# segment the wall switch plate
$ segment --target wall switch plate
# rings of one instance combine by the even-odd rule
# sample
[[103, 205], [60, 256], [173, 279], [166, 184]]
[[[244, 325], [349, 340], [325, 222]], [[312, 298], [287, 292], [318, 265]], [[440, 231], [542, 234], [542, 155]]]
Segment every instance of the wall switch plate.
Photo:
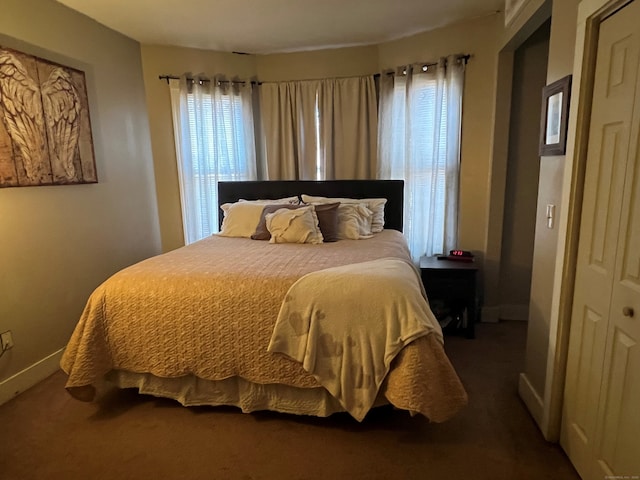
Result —
[[555, 210], [555, 205], [551, 204], [547, 204], [546, 209], [547, 228], [551, 229], [554, 228]]
[[12, 335], [11, 331], [7, 331], [0, 334], [0, 335], [2, 343], [2, 347], [5, 351], [13, 347], [13, 342]]

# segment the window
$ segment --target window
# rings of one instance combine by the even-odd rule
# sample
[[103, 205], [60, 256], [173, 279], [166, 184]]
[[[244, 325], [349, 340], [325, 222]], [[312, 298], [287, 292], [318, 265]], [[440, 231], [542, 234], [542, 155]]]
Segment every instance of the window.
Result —
[[382, 76], [381, 81], [379, 136], [380, 178], [403, 179], [405, 183], [404, 229], [414, 261], [418, 261], [421, 256], [438, 254], [456, 248], [457, 238], [457, 200], [458, 196], [462, 85], [464, 65], [451, 56], [447, 67], [442, 61], [437, 67], [413, 72], [407, 67], [404, 75]]
[[256, 179], [256, 166], [250, 85], [231, 85], [214, 82], [190, 82], [184, 80], [171, 83], [171, 93], [181, 196], [185, 245], [218, 231], [218, 212], [217, 181], [252, 180]]

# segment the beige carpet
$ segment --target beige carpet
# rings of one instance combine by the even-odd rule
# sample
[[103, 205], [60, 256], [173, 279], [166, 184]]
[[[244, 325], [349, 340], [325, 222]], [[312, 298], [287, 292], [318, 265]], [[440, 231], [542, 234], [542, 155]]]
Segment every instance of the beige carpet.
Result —
[[522, 367], [527, 324], [516, 322], [477, 325], [477, 338], [446, 337], [446, 348], [470, 396], [470, 405], [455, 418], [443, 424], [431, 424], [425, 419], [386, 407], [372, 411], [361, 425], [343, 413], [326, 419], [268, 413], [244, 414], [233, 408], [185, 408], [172, 401], [139, 395], [131, 391], [115, 391], [99, 405], [82, 403], [72, 399], [63, 388], [65, 377], [59, 372], [0, 408], [0, 480], [199, 479], [475, 479], [507, 480], [578, 479], [577, 475], [559, 446], [545, 442], [517, 394], [517, 379]]

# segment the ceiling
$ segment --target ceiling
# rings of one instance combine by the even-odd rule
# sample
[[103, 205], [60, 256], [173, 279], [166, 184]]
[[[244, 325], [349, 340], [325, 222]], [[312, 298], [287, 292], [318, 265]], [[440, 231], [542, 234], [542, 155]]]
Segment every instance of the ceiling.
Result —
[[488, 15], [504, 8], [504, 0], [160, 0], [56, 0], [61, 3], [107, 26], [144, 44], [171, 45], [214, 50], [263, 54], [382, 43], [464, 20]]

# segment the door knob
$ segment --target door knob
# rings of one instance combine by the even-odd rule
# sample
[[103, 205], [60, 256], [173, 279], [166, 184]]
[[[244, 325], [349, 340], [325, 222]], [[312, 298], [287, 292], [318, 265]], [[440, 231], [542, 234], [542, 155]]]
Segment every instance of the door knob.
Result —
[[626, 306], [625, 308], [624, 306], [622, 312], [624, 316], [629, 317], [633, 317], [634, 315], [634, 309], [631, 307]]

